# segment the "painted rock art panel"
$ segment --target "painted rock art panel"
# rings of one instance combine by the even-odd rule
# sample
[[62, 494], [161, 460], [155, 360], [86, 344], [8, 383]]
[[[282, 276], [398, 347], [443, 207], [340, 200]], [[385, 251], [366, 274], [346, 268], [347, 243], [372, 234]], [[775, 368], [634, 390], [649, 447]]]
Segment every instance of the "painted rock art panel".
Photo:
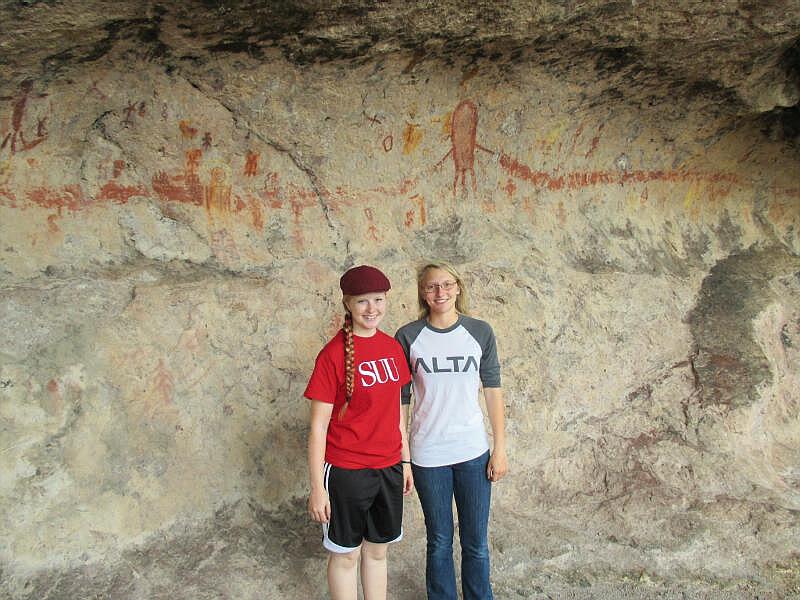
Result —
[[[798, 548], [798, 424], [800, 217], [796, 150], [788, 140], [764, 134], [762, 123], [692, 97], [655, 98], [653, 105], [605, 95], [589, 62], [564, 73], [512, 50], [468, 61], [404, 52], [368, 60], [292, 62], [278, 50], [250, 42], [246, 51], [206, 58], [141, 56], [128, 47], [53, 75], [9, 80], [0, 87], [0, 326], [6, 337], [0, 350], [0, 564], [13, 598], [74, 597], [81, 586], [109, 595], [97, 580], [124, 581], [134, 599], [169, 594], [169, 579], [207, 583], [224, 570], [245, 599], [259, 597], [254, 582], [274, 581], [277, 599], [303, 581], [302, 597], [313, 597], [324, 584], [318, 534], [305, 515], [307, 404], [301, 395], [318, 351], [343, 323], [338, 278], [346, 268], [363, 262], [380, 266], [392, 280], [386, 332], [418, 316], [415, 268], [430, 258], [452, 261], [466, 275], [473, 314], [490, 322], [498, 336], [513, 471], [493, 492], [492, 571], [504, 598], [545, 582], [543, 572], [561, 582], [692, 581], [711, 586], [763, 581], [767, 592], [791, 590]], [[406, 502], [406, 538], [391, 554], [401, 598], [420, 598], [425, 524], [414, 496]], [[176, 33], [166, 18], [159, 32], [166, 44]], [[164, 560], [184, 555], [191, 568]]]

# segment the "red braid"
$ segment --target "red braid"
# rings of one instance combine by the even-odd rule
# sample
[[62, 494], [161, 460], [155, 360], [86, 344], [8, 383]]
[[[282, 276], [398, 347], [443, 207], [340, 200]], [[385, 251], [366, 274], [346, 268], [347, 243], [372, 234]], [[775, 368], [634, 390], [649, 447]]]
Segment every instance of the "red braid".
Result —
[[340, 411], [338, 417], [340, 421], [343, 418], [351, 400], [353, 394], [354, 388], [355, 369], [354, 364], [354, 345], [352, 315], [348, 312], [345, 316], [343, 330], [345, 338], [344, 342], [345, 360], [345, 402]]

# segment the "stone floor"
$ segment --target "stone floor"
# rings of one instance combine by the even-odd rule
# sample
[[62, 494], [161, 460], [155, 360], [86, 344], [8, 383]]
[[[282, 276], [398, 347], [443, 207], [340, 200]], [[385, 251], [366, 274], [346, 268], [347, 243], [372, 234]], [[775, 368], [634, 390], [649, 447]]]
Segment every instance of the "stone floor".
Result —
[[[99, 561], [86, 560], [83, 565], [67, 570], [49, 570], [26, 578], [4, 570], [0, 584], [0, 597], [16, 600], [262, 600], [327, 599], [324, 568], [325, 560], [317, 529], [307, 521], [300, 501], [278, 512], [269, 513], [254, 505], [232, 507], [221, 511], [203, 525], [176, 524], [167, 535], [156, 536], [140, 546]], [[740, 581], [716, 585], [701, 581], [651, 582], [568, 580], [552, 574], [515, 577], [498, 571], [494, 576], [495, 597], [499, 600], [603, 600], [607, 599], [654, 600], [781, 600], [800, 597], [800, 588], [795, 584], [778, 585], [766, 582]], [[415, 540], [390, 563], [390, 598], [397, 600], [418, 600], [424, 597], [424, 575], [419, 564], [423, 541]]]

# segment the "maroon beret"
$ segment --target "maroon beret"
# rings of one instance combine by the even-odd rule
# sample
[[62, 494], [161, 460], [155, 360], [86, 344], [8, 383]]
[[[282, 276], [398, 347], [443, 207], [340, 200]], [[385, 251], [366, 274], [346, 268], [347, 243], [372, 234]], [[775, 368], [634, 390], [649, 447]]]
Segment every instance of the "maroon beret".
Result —
[[370, 293], [387, 291], [392, 288], [387, 277], [377, 268], [365, 265], [350, 268], [340, 279], [340, 287], [344, 295], [355, 296]]

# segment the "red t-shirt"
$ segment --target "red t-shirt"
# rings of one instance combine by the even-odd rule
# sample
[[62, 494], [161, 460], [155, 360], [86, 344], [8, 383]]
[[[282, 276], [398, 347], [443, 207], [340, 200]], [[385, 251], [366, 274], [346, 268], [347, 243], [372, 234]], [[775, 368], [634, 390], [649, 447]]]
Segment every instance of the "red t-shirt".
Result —
[[410, 381], [411, 377], [401, 346], [394, 338], [378, 330], [372, 337], [354, 336], [354, 389], [352, 398], [343, 418], [339, 420], [339, 412], [345, 401], [344, 333], [340, 332], [322, 349], [317, 357], [314, 369], [304, 394], [305, 398], [334, 404], [327, 432], [325, 461], [337, 467], [352, 469], [369, 468], [384, 468], [399, 462], [401, 457], [401, 435], [399, 427], [401, 387]]

